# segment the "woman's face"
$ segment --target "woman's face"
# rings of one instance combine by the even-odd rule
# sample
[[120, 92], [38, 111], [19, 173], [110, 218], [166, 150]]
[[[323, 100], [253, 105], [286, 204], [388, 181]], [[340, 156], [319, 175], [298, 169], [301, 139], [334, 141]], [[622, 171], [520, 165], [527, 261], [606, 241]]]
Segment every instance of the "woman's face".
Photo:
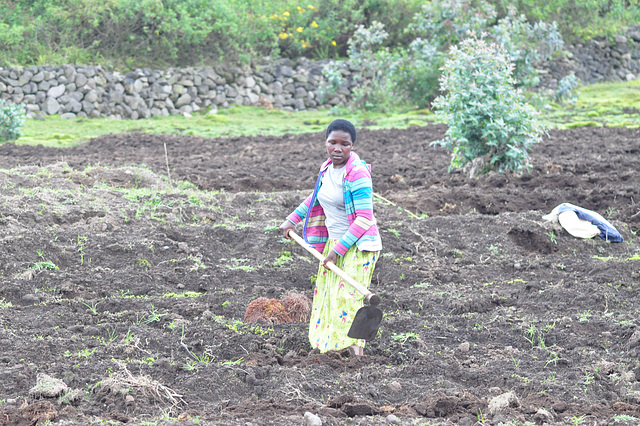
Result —
[[350, 134], [347, 132], [340, 130], [335, 130], [330, 133], [327, 138], [326, 141], [327, 152], [333, 163], [334, 167], [341, 167], [345, 165], [350, 155], [353, 145]]

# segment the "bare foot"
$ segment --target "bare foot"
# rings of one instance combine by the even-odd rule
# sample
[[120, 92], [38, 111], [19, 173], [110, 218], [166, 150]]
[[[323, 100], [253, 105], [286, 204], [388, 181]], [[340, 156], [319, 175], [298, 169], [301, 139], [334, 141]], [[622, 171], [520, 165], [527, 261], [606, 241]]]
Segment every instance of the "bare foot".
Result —
[[355, 345], [351, 346], [349, 348], [350, 355], [351, 354], [355, 356], [363, 356], [363, 348]]

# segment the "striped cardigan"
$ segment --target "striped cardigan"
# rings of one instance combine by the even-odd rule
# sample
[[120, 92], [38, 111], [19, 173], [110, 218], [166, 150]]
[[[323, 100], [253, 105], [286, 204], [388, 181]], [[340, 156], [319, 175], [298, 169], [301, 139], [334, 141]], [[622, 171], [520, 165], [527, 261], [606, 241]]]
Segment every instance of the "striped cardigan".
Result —
[[[355, 243], [361, 251], [379, 251], [382, 247], [381, 240], [373, 213], [373, 194], [371, 176], [369, 167], [356, 153], [352, 152], [346, 164], [343, 179], [344, 200], [348, 220], [350, 225], [348, 230], [338, 242], [334, 248], [338, 255], [344, 256], [350, 247]], [[317, 195], [322, 183], [322, 177], [333, 162], [329, 158], [321, 167], [313, 193], [286, 218], [296, 225], [305, 219], [303, 234], [304, 240], [309, 244], [322, 253], [329, 236], [325, 221], [325, 213], [318, 201]]]

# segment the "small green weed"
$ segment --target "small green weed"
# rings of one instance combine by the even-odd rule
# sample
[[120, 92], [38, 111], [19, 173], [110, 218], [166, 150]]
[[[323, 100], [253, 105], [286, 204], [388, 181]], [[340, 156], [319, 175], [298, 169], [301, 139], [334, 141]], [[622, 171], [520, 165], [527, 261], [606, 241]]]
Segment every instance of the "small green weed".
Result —
[[195, 362], [191, 360], [188, 360], [186, 364], [179, 368], [189, 371], [198, 370], [200, 367], [199, 363]]
[[90, 349], [86, 348], [81, 350], [77, 353], [78, 358], [83, 359], [87, 359], [94, 355], [96, 348]]
[[167, 315], [166, 313], [162, 314], [161, 315], [152, 303], [148, 316], [144, 319], [145, 324], [150, 324], [154, 322], [159, 322], [162, 317]]
[[515, 368], [519, 368], [518, 367], [520, 363], [520, 360], [517, 360], [512, 354], [511, 356], [512, 360], [514, 364]]
[[78, 235], [77, 238], [77, 251], [80, 255], [80, 262], [82, 266], [84, 263], [85, 250], [87, 247], [86, 243], [87, 245], [88, 238], [85, 236]]
[[210, 358], [209, 353], [208, 355], [206, 351], [203, 351], [202, 355], [198, 356], [197, 354], [193, 354], [194, 358], [196, 358], [197, 362], [207, 364], [209, 364], [210, 360]]
[[93, 315], [97, 315], [98, 312], [97, 309], [98, 302], [91, 302], [91, 304], [90, 304], [83, 302], [81, 303], [86, 306]]
[[241, 364], [244, 361], [243, 357], [240, 358], [234, 361], [230, 360], [222, 362], [221, 365], [226, 366], [232, 366]]
[[605, 262], [616, 259], [616, 257], [612, 256], [606, 256], [606, 257], [594, 255], [592, 258], [598, 260]]
[[546, 334], [555, 328], [555, 322], [551, 324], [546, 324], [543, 328], [538, 328], [535, 324], [531, 323], [529, 327], [525, 332], [525, 339], [533, 346], [538, 346], [546, 350], [546, 342], [545, 344]]
[[251, 259], [236, 258], [232, 258], [231, 260], [232, 264], [230, 265], [226, 265], [227, 268], [233, 270], [241, 270], [247, 272], [252, 272], [256, 269], [254, 266], [243, 264], [251, 261], [249, 260]]
[[272, 262], [272, 265], [276, 267], [281, 267], [285, 265], [291, 261], [292, 259], [292, 255], [290, 251], [283, 251], [276, 260]]
[[588, 310], [578, 314], [578, 318], [577, 316], [579, 322], [589, 322], [589, 321], [592, 316], [592, 314], [590, 310]]
[[129, 328], [125, 336], [124, 335], [121, 341], [122, 344], [125, 345], [135, 340], [135, 336], [134, 335], [131, 331]]
[[267, 234], [278, 230], [280, 228], [276, 225], [270, 225], [272, 226], [268, 226], [263, 229], [263, 231], [266, 235]]
[[44, 252], [39, 250], [37, 252], [38, 257], [42, 260], [36, 262], [32, 265], [30, 267], [31, 269], [38, 270], [55, 270], [59, 269], [57, 265], [53, 262], [46, 259], [45, 260]]
[[114, 342], [117, 337], [117, 326], [115, 326], [111, 329], [107, 329], [108, 339], [110, 343]]
[[31, 265], [30, 268], [36, 270], [56, 270], [60, 268], [56, 265], [56, 264], [51, 261], [38, 261]]
[[584, 423], [585, 419], [585, 415], [580, 415], [582, 416], [573, 416], [571, 419], [572, 424], [575, 425], [579, 425]]
[[418, 334], [414, 332], [407, 332], [403, 333], [395, 333], [391, 336], [393, 340], [397, 341], [403, 344], [407, 342], [408, 340], [413, 339], [418, 339]]
[[174, 298], [195, 298], [200, 296], [204, 293], [202, 293], [191, 291], [185, 291], [187, 292], [180, 293], [176, 293], [172, 292], [163, 294], [162, 298], [163, 297]]
[[150, 263], [148, 260], [139, 258], [136, 262], [138, 267], [139, 267], [145, 270], [145, 271], [149, 269], [150, 265]]
[[619, 422], [635, 422], [640, 424], [640, 419], [627, 414], [623, 414], [621, 415], [617, 415], [612, 418], [616, 423]]

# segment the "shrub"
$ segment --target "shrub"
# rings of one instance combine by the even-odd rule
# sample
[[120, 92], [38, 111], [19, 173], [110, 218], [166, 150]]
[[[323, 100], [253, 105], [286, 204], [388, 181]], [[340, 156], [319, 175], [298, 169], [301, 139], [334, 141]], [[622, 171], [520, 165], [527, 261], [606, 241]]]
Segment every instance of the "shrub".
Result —
[[573, 73], [566, 76], [560, 80], [556, 89], [555, 94], [555, 100], [560, 103], [574, 103], [577, 99], [577, 95], [575, 92], [579, 85], [577, 77]]
[[370, 27], [359, 26], [349, 41], [349, 62], [355, 72], [353, 78], [357, 85], [352, 91], [353, 106], [358, 109], [384, 111], [397, 102], [397, 98], [393, 92], [393, 82], [391, 78], [397, 65], [397, 56], [391, 54], [387, 48], [381, 48], [384, 40], [388, 37], [388, 33], [384, 30], [384, 24], [374, 21]]
[[532, 87], [538, 84], [537, 70], [533, 66], [534, 62], [550, 59], [552, 55], [560, 50], [564, 44], [556, 23], [538, 22], [530, 24], [524, 15], [518, 14], [516, 8], [511, 6], [508, 10], [508, 14], [490, 29], [491, 38], [496, 42], [503, 45], [515, 66], [514, 77], [517, 85], [523, 87]]
[[322, 74], [324, 78], [317, 89], [320, 95], [319, 101], [321, 105], [327, 102], [330, 96], [336, 94], [338, 90], [344, 82], [341, 71], [344, 67], [344, 62], [340, 61], [331, 61], [323, 67]]
[[514, 77], [519, 87], [530, 87], [538, 83], [537, 72], [533, 66], [534, 61], [547, 59], [563, 45], [556, 23], [549, 24], [542, 22], [533, 24], [528, 23], [523, 15], [518, 15], [514, 7], [507, 8], [509, 13], [500, 20], [496, 20], [498, 16], [495, 8], [485, 0], [434, 0], [423, 5], [420, 11], [416, 13], [406, 31], [417, 36], [407, 50], [400, 50], [400, 65], [395, 68], [394, 80], [397, 92], [403, 91], [411, 104], [420, 107], [428, 107], [437, 94], [440, 71], [448, 55], [450, 47], [458, 44], [472, 34], [482, 34], [504, 46], [515, 64]]
[[263, 9], [271, 8], [276, 20], [280, 22], [282, 28], [278, 32], [279, 46], [283, 56], [291, 57], [301, 54], [308, 57], [320, 59], [333, 58], [346, 55], [348, 48], [348, 41], [359, 26], [369, 27], [375, 21], [382, 22], [391, 36], [384, 40], [385, 46], [392, 47], [408, 43], [411, 37], [404, 33], [404, 29], [419, 6], [421, 0], [318, 0], [311, 2], [302, 2], [294, 0], [266, 1]]
[[17, 139], [22, 135], [22, 128], [25, 122], [25, 112], [23, 106], [14, 104], [7, 104], [4, 100], [0, 99], [0, 142], [4, 142]]
[[448, 125], [445, 139], [433, 143], [442, 146], [453, 152], [450, 168], [460, 168], [471, 162], [470, 177], [493, 170], [498, 172], [511, 171], [519, 173], [528, 168], [528, 152], [532, 144], [540, 140], [543, 127], [534, 109], [524, 102], [522, 95], [514, 86], [513, 72], [514, 66], [503, 46], [473, 37], [463, 41], [459, 46], [453, 46], [444, 67], [441, 79], [441, 91], [445, 94], [434, 101], [437, 115], [445, 120]]
[[472, 31], [480, 32], [485, 30], [495, 19], [496, 15], [495, 8], [483, 0], [435, 0], [423, 4], [419, 12], [414, 15], [410, 24], [405, 28], [405, 33], [410, 33], [418, 36], [409, 45], [408, 49], [400, 52], [402, 58], [401, 63], [395, 70], [394, 81], [398, 87], [398, 91], [402, 90], [411, 104], [421, 108], [428, 107], [438, 93], [438, 79], [448, 51], [451, 46], [456, 45]]
[[419, 4], [420, 0], [319, 0], [304, 2], [297, 0], [226, 0], [114, 0], [99, 3], [94, 0], [12, 0], [0, 1], [4, 12], [0, 17], [0, 65], [11, 64], [19, 65], [97, 62], [129, 67], [169, 65], [179, 66], [198, 65], [207, 62], [226, 60], [248, 62], [253, 59], [269, 56], [328, 58], [346, 54], [347, 41], [358, 25], [368, 25], [375, 20], [384, 21], [393, 35], [386, 43], [395, 46], [410, 39], [403, 31]]
[[479, 33], [483, 31], [494, 22], [497, 15], [494, 7], [490, 4], [483, 0], [434, 0], [423, 5], [420, 12], [416, 13], [411, 24], [407, 27], [406, 31], [417, 34], [433, 45], [440, 51], [446, 52], [452, 46], [456, 45], [466, 37], [469, 32]]
[[[640, 21], [640, 3], [636, 0], [548, 0], [544, 1], [534, 0], [519, 0], [517, 4], [519, 13], [525, 14], [530, 21], [558, 21], [560, 31], [565, 39], [572, 41], [591, 38], [598, 35], [611, 35], [619, 33], [629, 25]], [[507, 0], [491, 0], [501, 9], [505, 9], [514, 2]]]
[[421, 108], [429, 107], [437, 93], [439, 84], [440, 68], [444, 65], [445, 54], [439, 51], [435, 45], [425, 40], [418, 38], [411, 43], [407, 51], [399, 50], [399, 65], [392, 76], [397, 92], [404, 92], [408, 102], [412, 105]]

